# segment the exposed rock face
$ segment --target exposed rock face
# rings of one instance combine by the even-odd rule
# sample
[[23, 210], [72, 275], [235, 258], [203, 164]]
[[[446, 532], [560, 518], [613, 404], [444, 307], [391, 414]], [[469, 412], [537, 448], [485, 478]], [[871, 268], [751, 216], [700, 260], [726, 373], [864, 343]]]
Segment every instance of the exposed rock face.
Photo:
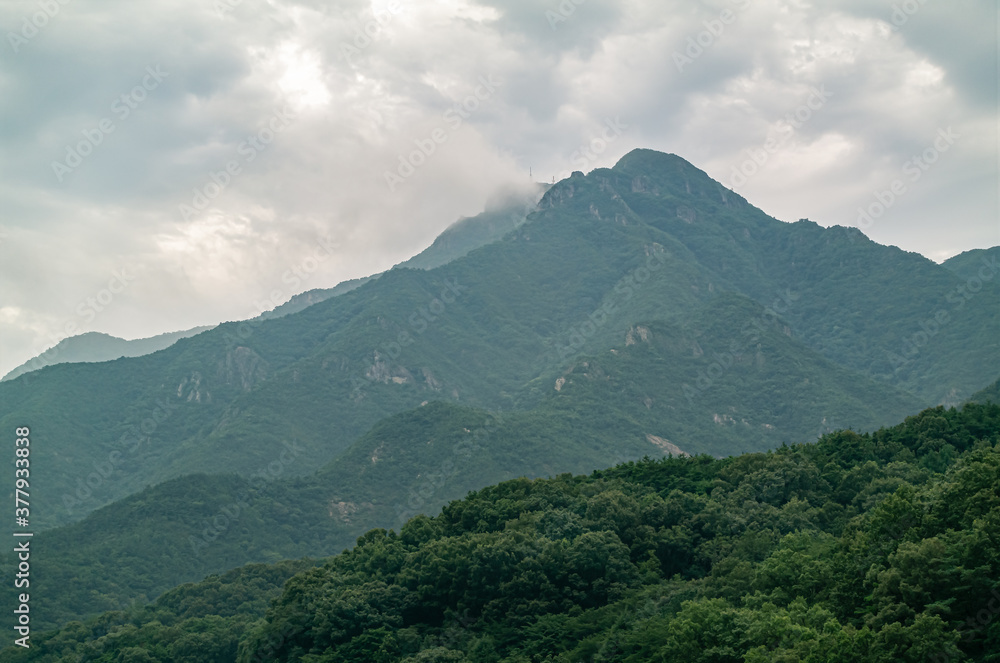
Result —
[[665, 439], [651, 434], [646, 434], [646, 439], [666, 453], [676, 456], [689, 456], [691, 455], [684, 451], [677, 446]]
[[202, 388], [202, 376], [200, 372], [194, 371], [190, 377], [185, 378], [179, 383], [177, 391], [177, 396], [184, 399], [188, 402], [196, 402], [201, 403], [203, 400], [209, 404], [211, 401], [211, 394], [206, 390]]
[[400, 365], [395, 366], [391, 366], [385, 358], [376, 350], [373, 362], [367, 369], [365, 375], [369, 380], [386, 384], [390, 383], [399, 384], [403, 384], [410, 383], [415, 381], [414, 376], [404, 367]]
[[328, 511], [331, 518], [336, 518], [346, 523], [351, 523], [351, 515], [358, 511], [358, 506], [353, 502], [337, 501], [331, 500]]
[[268, 368], [267, 363], [254, 351], [249, 348], [240, 346], [226, 353], [225, 359], [219, 362], [218, 376], [225, 383], [231, 385], [237, 385], [245, 391], [249, 391], [256, 384], [266, 379]]
[[649, 338], [651, 335], [649, 329], [643, 326], [636, 326], [628, 330], [626, 336], [626, 346], [632, 345], [636, 343], [636, 336], [643, 342], [648, 342]]

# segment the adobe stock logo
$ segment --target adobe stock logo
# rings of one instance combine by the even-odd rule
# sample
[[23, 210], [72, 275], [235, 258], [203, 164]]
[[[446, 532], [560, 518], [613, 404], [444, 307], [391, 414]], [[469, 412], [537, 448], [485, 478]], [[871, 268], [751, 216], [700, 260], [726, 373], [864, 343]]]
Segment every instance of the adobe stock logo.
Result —
[[341, 54], [349, 64], [354, 64], [363, 51], [369, 47], [392, 21], [394, 16], [401, 11], [401, 5], [395, 0], [391, 0], [386, 6], [386, 10], [372, 9], [372, 17], [362, 25], [354, 24], [354, 36], [353, 43], [342, 43], [340, 47]]
[[552, 31], [556, 31], [558, 23], [566, 22], [576, 10], [578, 6], [584, 4], [587, 0], [562, 0], [557, 8], [558, 12], [547, 10], [545, 16], [549, 24]]
[[390, 192], [395, 192], [398, 186], [410, 177], [434, 155], [439, 147], [449, 140], [450, 133], [460, 128], [464, 122], [486, 102], [491, 100], [502, 83], [492, 75], [478, 77], [479, 85], [460, 102], [456, 103], [442, 114], [442, 119], [449, 124], [449, 130], [439, 126], [431, 131], [428, 137], [414, 139], [415, 148], [405, 156], [399, 153], [396, 171], [384, 170], [383, 177]]
[[903, 0], [903, 2], [891, 5], [893, 10], [890, 19], [891, 25], [889, 34], [898, 32], [902, 26], [909, 22], [910, 18], [919, 12], [922, 7], [926, 4], [928, 0]]
[[45, 0], [41, 0], [37, 3], [41, 10], [31, 15], [30, 19], [26, 16], [22, 18], [21, 29], [17, 32], [8, 32], [7, 37], [15, 54], [19, 53], [20, 47], [39, 34], [40, 30], [47, 26], [50, 20], [60, 13], [62, 7], [71, 2], [68, 0]]
[[216, 0], [213, 7], [223, 16], [228, 13], [233, 11], [244, 2], [242, 0]]
[[[926, 345], [954, 319], [947, 308], [941, 307], [919, 323], [919, 329], [901, 339], [898, 353], [887, 351], [887, 358], [891, 362], [894, 373], [911, 363]], [[966, 303], [982, 291], [985, 284], [991, 282], [1000, 271], [997, 253], [982, 258], [982, 265], [975, 274], [967, 279], [965, 283], [955, 287], [945, 298], [946, 302], [952, 305], [952, 311], [958, 311], [965, 307]]]
[[[202, 186], [194, 188], [190, 205], [180, 204], [178, 208], [181, 217], [186, 221], [208, 208], [213, 200], [221, 194], [243, 170], [239, 160], [231, 159], [217, 171], [210, 171], [208, 179]], [[297, 118], [289, 109], [287, 105], [273, 111], [266, 124], [255, 134], [250, 134], [237, 146], [236, 153], [244, 158], [245, 163], [249, 164], [274, 141], [277, 134], [283, 131]]]
[[[949, 128], [940, 130], [932, 145], [925, 149], [921, 154], [913, 156], [902, 165], [902, 173], [908, 178], [911, 183], [916, 183], [940, 158], [942, 154], [950, 150], [956, 141], [961, 135]], [[908, 190], [906, 183], [900, 177], [890, 183], [887, 188], [873, 192], [874, 201], [863, 207], [858, 208], [857, 227], [864, 230], [872, 226], [876, 220], [882, 217]]]
[[668, 256], [663, 250], [648, 255], [644, 264], [634, 269], [619, 280], [613, 288], [613, 293], [608, 295], [600, 306], [587, 316], [587, 318], [577, 325], [571, 326], [565, 333], [566, 343], [557, 337], [554, 341], [554, 346], [561, 362], [581, 352], [589, 339], [595, 335], [600, 328], [618, 312], [618, 303], [628, 302], [637, 290], [653, 277], [666, 263]]
[[[623, 135], [624, 130], [629, 129], [629, 125], [621, 121], [620, 116], [615, 116], [615, 119], [605, 118], [605, 128], [584, 144], [579, 146], [570, 156], [570, 160], [573, 166], [582, 171], [588, 168], [599, 159], [613, 142]], [[559, 181], [571, 176], [571, 171], [563, 169], [558, 176]]]
[[75, 312], [83, 322], [73, 319], [67, 320], [62, 328], [62, 333], [50, 332], [49, 335], [52, 346], [42, 352], [31, 361], [31, 367], [28, 372], [25, 379], [30, 380], [34, 379], [35, 375], [33, 371], [53, 363], [57, 363], [57, 358], [64, 347], [58, 344], [68, 337], [83, 331], [83, 325], [96, 319], [97, 315], [110, 307], [116, 296], [124, 292], [135, 278], [130, 272], [131, 267], [127, 266], [111, 273], [111, 278], [107, 283], [106, 287], [99, 290], [92, 296], [87, 297], [78, 303]]
[[735, 189], [746, 184], [748, 180], [760, 171], [768, 161], [772, 155], [776, 154], [791, 138], [795, 132], [813, 117], [815, 113], [822, 109], [827, 101], [834, 94], [821, 84], [819, 88], [811, 87], [809, 99], [792, 111], [785, 114], [784, 118], [776, 123], [776, 132], [779, 138], [769, 137], [760, 148], [748, 149], [743, 151], [749, 158], [737, 166], [733, 166], [730, 181], [730, 189]]
[[[679, 73], [683, 73], [684, 67], [691, 64], [697, 59], [701, 57], [707, 49], [711, 48], [724, 33], [727, 26], [734, 24], [739, 16], [735, 10], [725, 9], [720, 12], [718, 18], [707, 20], [702, 23], [705, 29], [692, 36], [688, 36], [686, 41], [687, 45], [682, 53], [678, 51], [673, 51], [673, 60]], [[751, 0], [731, 0], [737, 5], [736, 9], [740, 11], [748, 9], [751, 4]]]
[[[106, 117], [100, 120], [95, 128], [81, 130], [84, 139], [75, 145], [66, 145], [66, 158], [62, 161], [52, 161], [51, 166], [58, 182], [62, 183], [65, 176], [71, 173], [102, 144], [106, 137], [118, 129], [114, 121]], [[155, 91], [167, 76], [171, 75], [158, 65], [145, 67], [146, 75], [129, 91], [121, 95], [111, 104], [110, 109], [121, 121], [126, 120], [138, 106], [148, 98], [148, 93]]]

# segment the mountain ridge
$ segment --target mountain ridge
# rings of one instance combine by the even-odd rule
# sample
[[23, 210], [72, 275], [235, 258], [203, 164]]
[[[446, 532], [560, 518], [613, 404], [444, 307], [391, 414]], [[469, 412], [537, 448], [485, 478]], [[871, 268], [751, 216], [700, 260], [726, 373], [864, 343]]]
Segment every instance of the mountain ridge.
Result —
[[[51, 517], [51, 525], [161, 480], [214, 467], [225, 457], [227, 468], [250, 474], [291, 434], [307, 449], [304, 467], [327, 463], [383, 417], [440, 397], [487, 409], [529, 407], [534, 397], [524, 387], [542, 374], [566, 368], [565, 348], [577, 345], [589, 355], [611, 349], [636, 321], [680, 322], [724, 291], [741, 293], [766, 307], [793, 294], [795, 298], [767, 317], [782, 320], [792, 336], [830, 361], [895, 389], [911, 390], [923, 405], [961, 399], [996, 377], [985, 369], [997, 357], [996, 316], [975, 305], [960, 308], [946, 302], [961, 282], [949, 270], [896, 249], [854, 239], [858, 233], [801, 221], [790, 225], [773, 219], [680, 158], [646, 150], [628, 154], [614, 168], [576, 174], [549, 188], [527, 220], [505, 236], [431, 271], [398, 268], [337, 297], [277, 319], [229, 323], [148, 357], [91, 367], [52, 367], [36, 372], [35, 387], [21, 394], [11, 381], [0, 385], [7, 412], [0, 411], [0, 422], [36, 418], [57, 443], [42, 475], [56, 501], [73, 494], [95, 463], [102, 465], [118, 449], [121, 460], [112, 479], [99, 482], [85, 511]], [[943, 304], [952, 319], [909, 358], [904, 345]], [[664, 267], [647, 277], [647, 261], [661, 255]], [[113, 413], [102, 409], [101, 400], [117, 403]], [[60, 507], [50, 502], [43, 513], [58, 514]], [[883, 297], [902, 288], [907, 297]], [[982, 287], [995, 295], [995, 282]], [[616, 312], [600, 318], [608, 305]]]
[[215, 325], [207, 325], [180, 331], [163, 333], [151, 337], [128, 340], [100, 332], [88, 332], [68, 337], [37, 356], [16, 367], [3, 376], [0, 381], [7, 381], [29, 372], [58, 363], [92, 363], [110, 361], [123, 357], [134, 357], [152, 353], [165, 348], [179, 340], [212, 329]]

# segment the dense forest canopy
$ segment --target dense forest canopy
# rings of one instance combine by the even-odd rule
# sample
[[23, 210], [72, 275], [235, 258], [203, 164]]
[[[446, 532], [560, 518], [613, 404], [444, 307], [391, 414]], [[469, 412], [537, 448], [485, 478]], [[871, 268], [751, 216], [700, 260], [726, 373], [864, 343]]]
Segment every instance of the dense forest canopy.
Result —
[[849, 430], [825, 434], [818, 442], [722, 459], [705, 456], [631, 462], [589, 475], [503, 482], [448, 504], [437, 517], [413, 517], [398, 532], [379, 529], [363, 534], [355, 547], [316, 566], [309, 560], [247, 567], [172, 590], [151, 605], [111, 613], [35, 638], [31, 650], [7, 649], [2, 661], [184, 662], [265, 661], [341, 662], [442, 661], [487, 663], [541, 661], [705, 662], [824, 661], [1000, 661], [1000, 405], [971, 403], [959, 409], [931, 408], [894, 427], [863, 435]]

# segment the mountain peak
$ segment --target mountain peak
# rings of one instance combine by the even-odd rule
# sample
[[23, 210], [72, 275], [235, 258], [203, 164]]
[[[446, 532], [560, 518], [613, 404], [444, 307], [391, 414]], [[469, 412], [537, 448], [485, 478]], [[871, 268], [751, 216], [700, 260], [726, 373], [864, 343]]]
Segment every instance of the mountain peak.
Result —
[[696, 188], [700, 189], [708, 185], [714, 190], [723, 185], [711, 178], [708, 174], [685, 159], [675, 154], [660, 152], [651, 149], [637, 148], [624, 155], [611, 170], [630, 176], [643, 176], [661, 186], [676, 187], [682, 186], [690, 193], [691, 185], [696, 183]]
[[[611, 168], [597, 168], [587, 174], [576, 171], [550, 188], [539, 203], [539, 209], [568, 206], [567, 211], [587, 217], [620, 219], [635, 216], [635, 209], [645, 209], [649, 204], [662, 205], [666, 200], [676, 207], [678, 217], [693, 222], [695, 217], [694, 208], [707, 204], [713, 209], [718, 206], [733, 209], [750, 206], [746, 200], [680, 156], [649, 149], [638, 148], [627, 153]], [[630, 195], [650, 196], [659, 202], [648, 200], [639, 201]], [[626, 204], [623, 196], [631, 200]]]
[[696, 170], [698, 169], [689, 162], [676, 154], [663, 152], [646, 148], [635, 148], [620, 158], [613, 168], [615, 170], [630, 170], [637, 167], [642, 168], [655, 168], [670, 165], [681, 165]]

